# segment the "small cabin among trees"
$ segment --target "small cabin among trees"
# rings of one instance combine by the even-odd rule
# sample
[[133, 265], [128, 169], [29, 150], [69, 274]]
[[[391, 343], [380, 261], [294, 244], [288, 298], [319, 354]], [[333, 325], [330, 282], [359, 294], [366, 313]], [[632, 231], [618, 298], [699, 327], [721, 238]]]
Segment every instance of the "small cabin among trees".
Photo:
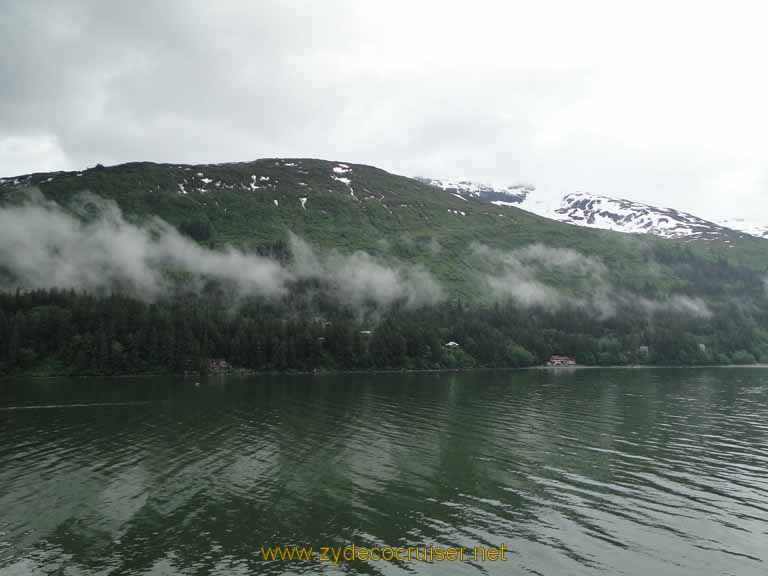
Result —
[[209, 372], [220, 372], [229, 370], [231, 367], [229, 363], [225, 359], [221, 358], [209, 358], [207, 363], [207, 367]]
[[575, 366], [577, 362], [573, 358], [566, 356], [562, 356], [554, 355], [550, 357], [550, 358], [547, 364], [549, 366]]

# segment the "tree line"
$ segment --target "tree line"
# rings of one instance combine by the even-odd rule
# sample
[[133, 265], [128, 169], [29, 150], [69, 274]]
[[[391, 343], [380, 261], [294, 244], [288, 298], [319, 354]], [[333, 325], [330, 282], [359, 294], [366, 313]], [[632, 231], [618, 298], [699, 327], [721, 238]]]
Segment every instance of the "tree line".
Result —
[[385, 311], [348, 310], [328, 302], [293, 296], [290, 302], [229, 301], [224, 292], [181, 296], [150, 303], [119, 294], [100, 295], [54, 289], [29, 291], [0, 292], [0, 373], [112, 374], [209, 371], [212, 359], [223, 359], [232, 367], [255, 371], [483, 368], [521, 367], [543, 364], [553, 354], [573, 356], [580, 365], [616, 365], [639, 364], [682, 365], [768, 362], [768, 321], [764, 313], [733, 302], [723, 303], [707, 318], [670, 310], [654, 313], [630, 306], [606, 319], [582, 308], [568, 307], [552, 310], [504, 304], [470, 304], [456, 298], [438, 306], [415, 310], [395, 306]]

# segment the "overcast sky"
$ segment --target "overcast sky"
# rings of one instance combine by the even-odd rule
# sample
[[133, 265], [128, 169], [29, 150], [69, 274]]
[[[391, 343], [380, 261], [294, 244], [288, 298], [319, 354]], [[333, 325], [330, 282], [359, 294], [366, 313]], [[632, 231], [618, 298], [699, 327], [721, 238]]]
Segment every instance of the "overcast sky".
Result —
[[331, 1], [74, 1], [0, 0], [0, 176], [140, 160], [193, 163], [243, 161], [272, 156], [315, 157], [371, 164], [399, 174], [466, 178], [495, 184], [532, 183], [548, 198], [579, 190], [671, 206], [712, 219], [733, 215], [768, 221], [768, 38], [765, 2], [585, 1]]

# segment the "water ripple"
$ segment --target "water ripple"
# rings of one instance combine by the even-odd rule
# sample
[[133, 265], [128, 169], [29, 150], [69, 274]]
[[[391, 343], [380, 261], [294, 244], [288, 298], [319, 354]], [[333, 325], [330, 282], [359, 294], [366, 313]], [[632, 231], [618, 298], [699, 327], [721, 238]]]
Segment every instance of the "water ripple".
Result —
[[[34, 383], [21, 383], [24, 401], [0, 407], [0, 574], [219, 574], [286, 573], [553, 574], [702, 575], [728, 573], [750, 576], [765, 573], [768, 528], [768, 389], [763, 370], [732, 374], [716, 370], [596, 370], [558, 376], [545, 372], [308, 377], [212, 378], [199, 387], [174, 379], [47, 385], [36, 398]], [[470, 561], [452, 564], [415, 562], [296, 563], [264, 562], [258, 548], [270, 545], [344, 546], [352, 542], [359, 546], [508, 546], [508, 562]]]

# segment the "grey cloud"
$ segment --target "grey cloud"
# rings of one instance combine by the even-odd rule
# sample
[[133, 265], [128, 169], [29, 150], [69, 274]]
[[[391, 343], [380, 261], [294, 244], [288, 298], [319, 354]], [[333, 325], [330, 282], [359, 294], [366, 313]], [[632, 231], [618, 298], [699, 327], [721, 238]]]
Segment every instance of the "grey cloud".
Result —
[[[479, 270], [480, 279], [486, 286], [492, 299], [513, 301], [522, 306], [557, 310], [564, 307], [585, 308], [594, 312], [602, 319], [609, 318], [622, 309], [637, 309], [649, 315], [666, 312], [673, 312], [700, 318], [710, 318], [713, 312], [702, 298], [678, 294], [672, 294], [662, 299], [652, 300], [615, 287], [610, 283], [608, 269], [599, 259], [586, 256], [574, 250], [550, 247], [540, 244], [534, 244], [512, 251], [498, 250], [476, 243], [472, 248], [474, 258]], [[647, 265], [650, 272], [655, 273], [659, 266], [650, 260]]]
[[215, 161], [241, 159], [243, 147], [252, 155], [270, 155], [276, 139], [301, 133], [311, 122], [319, 107], [306, 107], [307, 93], [298, 87], [313, 83], [314, 72], [296, 64], [313, 55], [302, 42], [286, 42], [283, 34], [298, 37], [320, 49], [333, 50], [334, 36], [318, 32], [342, 20], [314, 2], [289, 6], [279, 2], [199, 4], [177, 1], [162, 3], [140, 1], [129, 5], [94, 1], [66, 1], [53, 4], [33, 1], [22, 3], [4, 3], [1, 29], [4, 45], [14, 48], [0, 51], [0, 63], [6, 80], [0, 88], [0, 138], [9, 134], [54, 133], [72, 165], [117, 162], [143, 158], [156, 160]]
[[[512, 251], [498, 250], [476, 243], [472, 248], [475, 260], [480, 266], [482, 280], [488, 287], [493, 298], [513, 300], [524, 306], [538, 306], [555, 309], [565, 306], [590, 306], [606, 318], [614, 313], [614, 304], [611, 298], [612, 289], [607, 279], [607, 268], [599, 260], [587, 257], [574, 250], [548, 247], [541, 244], [534, 244]], [[554, 287], [544, 279], [551, 274], [556, 274], [559, 284], [569, 286], [571, 291]]]
[[289, 242], [293, 258], [293, 272], [299, 278], [319, 280], [331, 289], [331, 293], [343, 304], [359, 309], [368, 304], [379, 306], [388, 306], [401, 300], [407, 307], [414, 308], [436, 304], [444, 298], [444, 291], [428, 271], [419, 266], [400, 264], [391, 265], [379, 261], [367, 253], [360, 251], [347, 255], [334, 250], [325, 255], [319, 255], [304, 241], [295, 235], [290, 233]]
[[[434, 305], [445, 299], [444, 289], [424, 267], [393, 261], [384, 261], [360, 250], [347, 255], [336, 250], [320, 253], [296, 235], [288, 234], [292, 261], [287, 265], [229, 247], [223, 250], [207, 250], [183, 236], [169, 224], [156, 218], [140, 226], [127, 221], [115, 204], [86, 193], [79, 196], [66, 209], [34, 192], [27, 203], [0, 208], [0, 267], [10, 274], [4, 287], [46, 288], [51, 286], [99, 291], [119, 290], [153, 301], [170, 291], [169, 273], [184, 275], [186, 289], [195, 290], [208, 278], [228, 283], [237, 294], [276, 298], [289, 294], [300, 281], [314, 280], [322, 291], [343, 305], [361, 312], [367, 308], [382, 309], [399, 302], [410, 308]], [[474, 244], [471, 253], [481, 281], [491, 298], [554, 310], [568, 306], [589, 308], [602, 318], [611, 317], [621, 306], [635, 306], [649, 314], [668, 311], [706, 318], [712, 313], [701, 298], [675, 294], [661, 300], [649, 300], [614, 288], [608, 279], [608, 270], [602, 262], [575, 251], [535, 244], [508, 252]]]
[[[197, 277], [210, 277], [229, 282], [242, 294], [256, 294], [273, 297], [284, 293], [291, 277], [277, 262], [230, 248], [222, 252], [204, 249], [179, 234], [173, 227], [156, 218], [144, 226], [137, 226], [126, 221], [115, 204], [96, 200], [99, 216], [86, 223], [68, 213], [55, 203], [43, 200], [38, 196], [27, 204], [0, 208], [0, 264], [11, 273], [11, 283], [30, 288], [62, 287], [99, 291], [110, 291], [116, 288], [150, 300], [160, 296], [169, 288], [165, 271], [169, 269]], [[72, 206], [76, 210], [85, 202], [95, 203], [92, 197], [80, 197], [80, 206]]]
[[702, 318], [710, 318], [713, 314], [705, 301], [698, 297], [692, 297], [681, 295], [674, 295], [666, 299], [655, 301], [642, 298], [633, 299], [641, 308], [648, 312], [653, 313], [666, 311], [671, 312], [676, 312]]
[[206, 249], [185, 237], [168, 223], [156, 218], [143, 225], [137, 225], [127, 221], [115, 203], [86, 193], [80, 195], [65, 209], [34, 191], [26, 203], [0, 208], [0, 268], [8, 272], [5, 287], [45, 288], [54, 287], [102, 291], [119, 290], [152, 301], [168, 293], [172, 284], [168, 274], [184, 274], [184, 284], [188, 290], [195, 290], [208, 278], [228, 283], [239, 296], [254, 295], [274, 299], [288, 294], [301, 279], [319, 280], [321, 288], [344, 305], [361, 308], [365, 306], [380, 308], [401, 302], [408, 307], [428, 306], [440, 301], [443, 296], [442, 288], [426, 270], [420, 267], [385, 263], [362, 251], [344, 254], [334, 250], [326, 254], [319, 253], [292, 233], [289, 238], [293, 259], [289, 265], [229, 247], [223, 250]]
[[[588, 6], [574, 12], [570, 3], [480, 3], [471, 7], [443, 2], [365, 3], [344, 0], [280, 2], [274, 0], [197, 3], [178, 0], [120, 3], [92, 0], [0, 2], [0, 176], [55, 168], [72, 169], [130, 161], [217, 162], [280, 156], [311, 156], [374, 164], [398, 173], [479, 179], [502, 185], [526, 179], [536, 183], [538, 195], [559, 197], [576, 189], [672, 206], [713, 218], [751, 215], [758, 209], [768, 210], [765, 192], [768, 174], [763, 135], [768, 128], [763, 109], [768, 89], [751, 71], [766, 50], [764, 34], [731, 34], [721, 25], [724, 15], [697, 5], [698, 24], [683, 44], [667, 31], [687, 27], [688, 12], [671, 13], [666, 5], [649, 6], [638, 16], [643, 24], [630, 28], [601, 24], [621, 16]], [[699, 70], [680, 51], [696, 51], [708, 65]], [[765, 20], [756, 16], [742, 21], [733, 30]], [[551, 13], [567, 14], [565, 27], [551, 19]], [[729, 106], [732, 93], [744, 95], [736, 108]], [[638, 61], [637, 46], [645, 46]]]

